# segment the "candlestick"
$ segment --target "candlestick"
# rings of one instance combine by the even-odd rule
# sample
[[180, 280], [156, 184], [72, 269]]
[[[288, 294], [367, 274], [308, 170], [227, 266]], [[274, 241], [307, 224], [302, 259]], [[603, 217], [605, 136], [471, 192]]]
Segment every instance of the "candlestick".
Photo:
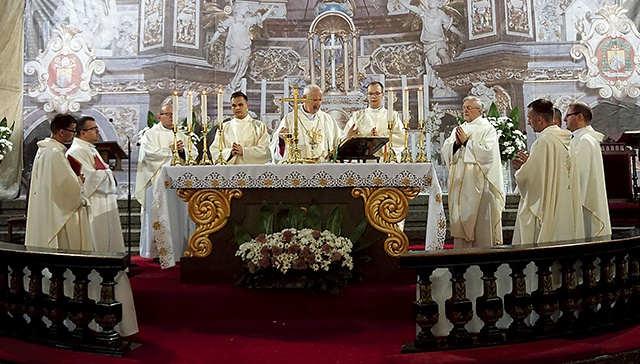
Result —
[[173, 94], [172, 105], [172, 112], [173, 110], [172, 119], [174, 133], [177, 133], [178, 119], [178, 111], [179, 107], [178, 105], [179, 101], [178, 96], [178, 92], [174, 90]]
[[389, 88], [387, 96], [387, 119], [388, 121], [392, 120], [393, 116], [393, 102], [394, 94], [392, 88]]
[[402, 104], [403, 121], [408, 121], [409, 119], [409, 92], [408, 88], [404, 88], [403, 91], [403, 95], [402, 99], [403, 105]]
[[207, 103], [207, 96], [206, 91], [203, 90], [201, 96], [201, 114], [203, 138], [203, 151], [201, 160], [199, 165], [211, 165], [212, 163], [209, 157], [208, 145], [207, 140], [208, 126]]
[[423, 90], [421, 86], [418, 90], [418, 118], [419, 122], [424, 120], [424, 101]]
[[218, 91], [217, 100], [218, 124], [221, 125], [223, 120], [223, 91], [221, 87]]
[[192, 114], [193, 111], [192, 106], [193, 101], [192, 97], [192, 93], [190, 90], [187, 95], [187, 133], [190, 134], [192, 130], [192, 121], [193, 123]]

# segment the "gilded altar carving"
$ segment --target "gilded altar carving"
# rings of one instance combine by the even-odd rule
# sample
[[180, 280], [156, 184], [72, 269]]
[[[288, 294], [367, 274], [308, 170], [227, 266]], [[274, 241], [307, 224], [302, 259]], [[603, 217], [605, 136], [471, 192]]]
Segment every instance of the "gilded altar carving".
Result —
[[571, 48], [571, 56], [576, 60], [585, 59], [586, 68], [579, 75], [579, 80], [589, 88], [598, 90], [600, 97], [605, 98], [613, 97], [618, 100], [626, 98], [638, 98], [640, 94], [640, 57], [637, 56], [637, 52], [640, 47], [640, 34], [634, 23], [626, 16], [627, 10], [617, 6], [605, 6], [596, 12], [595, 16], [590, 17], [591, 26], [588, 35], [584, 31], [584, 27], [580, 27], [580, 43]]
[[399, 222], [405, 219], [408, 212], [408, 201], [416, 197], [420, 191], [419, 187], [396, 188], [387, 188], [358, 187], [353, 189], [351, 194], [355, 198], [362, 197], [364, 201], [364, 205], [365, 215], [369, 224], [377, 230], [388, 235], [384, 242], [384, 249], [387, 254], [394, 257], [400, 255], [408, 250], [409, 243], [406, 235], [398, 226]]
[[196, 232], [189, 238], [188, 249], [184, 254], [185, 257], [196, 257], [203, 258], [208, 256], [212, 250], [212, 243], [208, 236], [223, 228], [227, 223], [227, 217], [230, 216], [232, 198], [240, 199], [244, 193], [239, 189], [205, 189], [201, 190], [189, 189], [181, 189], [176, 192], [182, 200], [188, 203], [188, 212], [191, 219], [196, 225]]
[[389, 78], [400, 77], [405, 74], [408, 77], [417, 77], [424, 73], [423, 48], [421, 44], [415, 43], [409, 43], [405, 44], [381, 45], [371, 53], [371, 68], [374, 73], [382, 73]]

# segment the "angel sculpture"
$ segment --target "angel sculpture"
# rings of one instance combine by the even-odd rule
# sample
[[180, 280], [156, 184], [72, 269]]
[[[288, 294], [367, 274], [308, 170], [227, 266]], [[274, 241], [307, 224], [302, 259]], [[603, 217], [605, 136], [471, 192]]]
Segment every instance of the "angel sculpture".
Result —
[[[456, 54], [458, 47], [450, 47], [450, 44], [460, 44], [460, 40], [463, 36], [462, 32], [454, 25], [455, 19], [462, 19], [462, 15], [455, 9], [449, 5], [450, 0], [399, 0], [400, 4], [418, 16], [422, 24], [422, 29], [420, 39], [424, 46], [425, 62], [425, 70], [431, 75], [430, 86], [439, 89], [445, 89], [446, 87], [440, 79], [431, 71], [433, 66], [449, 63]], [[460, 39], [455, 40], [451, 38], [451, 34], [458, 36]], [[417, 22], [417, 18], [412, 26], [415, 27]]]
[[217, 23], [216, 30], [212, 37], [205, 45], [209, 50], [210, 54], [215, 55], [216, 41], [226, 32], [226, 36], [223, 66], [227, 70], [235, 73], [229, 82], [229, 92], [240, 90], [241, 80], [246, 73], [251, 52], [252, 36], [252, 27], [256, 26], [261, 28], [264, 20], [267, 19], [276, 8], [272, 6], [268, 8], [261, 8], [252, 13], [248, 5], [237, 2], [231, 6], [226, 6], [223, 10], [219, 9], [215, 3], [205, 3], [205, 28], [212, 28]]

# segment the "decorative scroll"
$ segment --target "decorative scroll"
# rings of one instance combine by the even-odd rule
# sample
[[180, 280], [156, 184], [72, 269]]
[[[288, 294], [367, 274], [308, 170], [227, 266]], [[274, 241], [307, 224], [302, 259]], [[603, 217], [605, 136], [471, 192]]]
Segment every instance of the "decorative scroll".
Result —
[[89, 101], [98, 93], [91, 85], [92, 74], [102, 74], [105, 70], [105, 63], [96, 59], [93, 51], [88, 46], [83, 38], [79, 36], [79, 30], [71, 25], [64, 25], [54, 30], [54, 35], [49, 41], [45, 50], [33, 61], [26, 63], [24, 72], [28, 75], [37, 74], [38, 85], [28, 90], [28, 96], [36, 98], [40, 102], [44, 102], [44, 111], [49, 112], [55, 112], [64, 113], [68, 111], [75, 112], [80, 109], [80, 103]]
[[140, 50], [143, 51], [152, 48], [160, 47], [163, 45], [164, 19], [165, 0], [158, 1], [148, 0], [144, 0], [140, 2], [141, 6], [140, 12], [141, 16], [140, 39]]
[[532, 11], [531, 0], [505, 0], [505, 5], [507, 21], [506, 33], [512, 35], [531, 37], [533, 36], [531, 23], [532, 21]]
[[466, 3], [468, 4], [468, 9], [469, 37], [470, 40], [478, 39], [496, 35], [496, 17], [495, 0], [470, 0]]
[[599, 89], [599, 96], [605, 99], [612, 97], [620, 101], [626, 97], [635, 98], [640, 97], [640, 58], [637, 53], [640, 48], [640, 34], [634, 24], [626, 15], [627, 10], [617, 6], [605, 6], [596, 13], [591, 24], [589, 34], [585, 34], [583, 29], [580, 33], [580, 43], [571, 48], [571, 56], [577, 60], [584, 58], [587, 67], [579, 76], [579, 80], [591, 89]]
[[356, 198], [362, 197], [365, 205], [365, 215], [369, 224], [379, 231], [387, 235], [384, 244], [384, 249], [387, 254], [394, 257], [406, 252], [408, 249], [408, 239], [404, 232], [397, 225], [400, 221], [404, 220], [408, 211], [408, 201], [416, 197], [419, 192], [419, 188], [361, 188], [360, 187], [352, 189], [352, 196]]
[[175, 24], [173, 38], [175, 46], [176, 45], [189, 48], [198, 48], [199, 42], [199, 17], [196, 15], [200, 13], [200, 0], [175, 0], [174, 6], [175, 12]]
[[241, 198], [243, 193], [238, 189], [202, 190], [182, 189], [177, 191], [178, 196], [186, 202], [188, 202], [188, 210], [190, 218], [196, 223], [196, 232], [190, 237], [188, 245], [188, 251], [184, 253], [185, 257], [206, 257], [212, 252], [212, 243], [208, 236], [218, 231], [226, 225], [231, 209], [230, 203], [232, 198]]
[[424, 62], [423, 55], [424, 53], [422, 45], [418, 43], [406, 43], [408, 44], [381, 45], [371, 54], [371, 67], [374, 73], [382, 73], [389, 78], [398, 78], [405, 74], [408, 77], [417, 77], [424, 73]]
[[249, 75], [256, 83], [264, 79], [268, 81], [282, 81], [287, 77], [301, 75], [305, 68], [301, 66], [301, 59], [300, 55], [289, 47], [271, 47], [256, 49], [251, 56], [249, 63]]

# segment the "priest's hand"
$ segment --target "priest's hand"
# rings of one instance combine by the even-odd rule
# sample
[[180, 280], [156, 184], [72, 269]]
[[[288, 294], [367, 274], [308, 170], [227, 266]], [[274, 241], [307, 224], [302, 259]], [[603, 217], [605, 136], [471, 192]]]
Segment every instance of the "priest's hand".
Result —
[[516, 158], [513, 159], [511, 163], [514, 169], [515, 170], [519, 170], [524, 163], [528, 160], [528, 154], [524, 152], [520, 151], [519, 151], [516, 157]]
[[378, 136], [377, 128], [375, 127], [371, 129], [371, 131], [370, 135], [373, 136]]
[[456, 129], [455, 136], [456, 134], [456, 143], [457, 145], [461, 145], [463, 144], [468, 140], [469, 136], [466, 134], [461, 126], [458, 126]]
[[347, 134], [346, 139], [349, 139], [355, 137], [358, 133], [358, 129], [356, 125], [354, 125], [348, 130]]
[[284, 140], [284, 135], [290, 133], [289, 129], [285, 127], [283, 128], [279, 131], [279, 138], [283, 140]]
[[233, 155], [243, 155], [243, 148], [241, 145], [234, 142], [232, 146], [231, 153]]
[[182, 152], [184, 149], [184, 142], [181, 140], [177, 140], [177, 148], [178, 152]]

